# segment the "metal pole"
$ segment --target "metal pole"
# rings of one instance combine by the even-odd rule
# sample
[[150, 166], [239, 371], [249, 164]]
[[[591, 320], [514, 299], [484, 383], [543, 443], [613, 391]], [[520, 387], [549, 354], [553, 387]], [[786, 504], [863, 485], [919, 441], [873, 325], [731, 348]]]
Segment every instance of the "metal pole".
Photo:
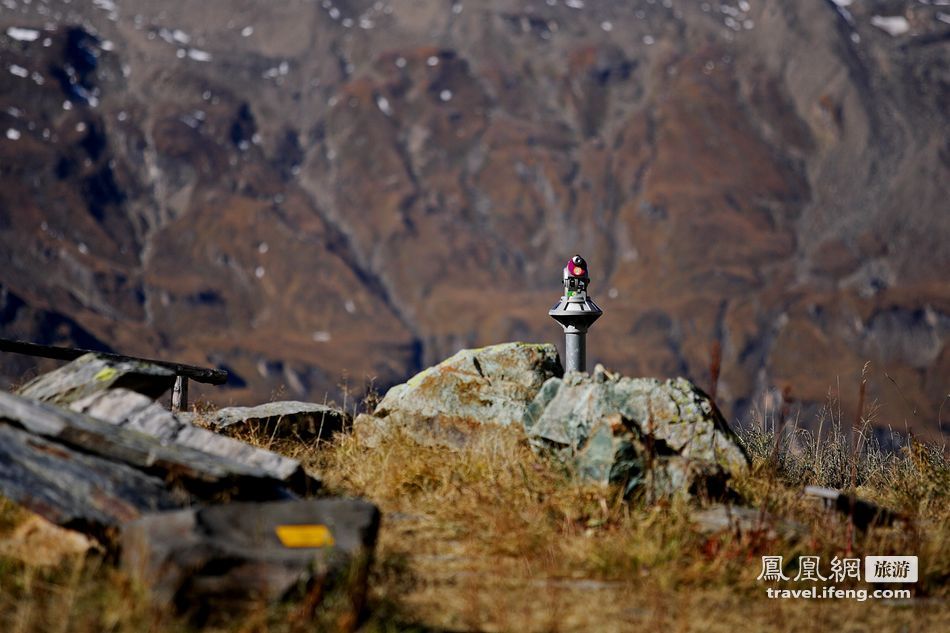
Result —
[[188, 378], [179, 374], [176, 378], [172, 393], [172, 399], [171, 408], [172, 412], [187, 411], [188, 403]]
[[582, 372], [586, 371], [586, 331], [565, 331], [565, 332], [565, 343], [566, 371], [571, 371]]

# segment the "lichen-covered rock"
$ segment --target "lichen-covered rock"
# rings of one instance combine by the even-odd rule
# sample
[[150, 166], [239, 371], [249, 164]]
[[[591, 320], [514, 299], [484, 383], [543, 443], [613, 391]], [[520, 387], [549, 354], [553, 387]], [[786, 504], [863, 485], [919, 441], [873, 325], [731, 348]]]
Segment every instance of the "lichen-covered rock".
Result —
[[613, 375], [598, 366], [593, 375], [573, 373], [546, 381], [524, 415], [524, 425], [535, 446], [551, 450], [573, 464], [581, 476], [595, 481], [621, 483], [630, 491], [639, 486], [663, 496], [702, 488], [714, 492], [722, 490], [728, 477], [747, 469], [747, 459], [733, 433], [709, 398], [687, 380], [680, 378], [663, 381], [647, 378], [630, 378]]
[[152, 399], [157, 398], [170, 389], [175, 380], [175, 373], [167, 368], [141, 361], [120, 361], [89, 353], [53, 371], [40, 375], [20, 388], [17, 393], [25, 397], [66, 406], [77, 400], [111, 389], [124, 388], [144, 395]]
[[367, 446], [376, 445], [389, 429], [401, 428], [419, 442], [465, 447], [473, 430], [486, 423], [523, 426], [536, 449], [557, 455], [572, 466], [584, 480], [623, 484], [629, 492], [639, 487], [658, 497], [687, 492], [707, 492], [715, 496], [725, 491], [727, 478], [747, 469], [747, 458], [730, 429], [710, 399], [686, 379], [661, 380], [615, 376], [598, 366], [593, 375], [574, 373], [564, 375], [554, 346], [510, 343], [474, 350], [463, 350], [390, 390], [371, 415], [362, 415], [354, 422], [354, 431]]
[[549, 379], [563, 374], [556, 348], [549, 344], [506, 343], [478, 349], [462, 350], [439, 364], [422, 371], [407, 382], [391, 388], [372, 414], [383, 425], [401, 425], [419, 439], [427, 438], [452, 445], [464, 445], [469, 430], [485, 422], [502, 425], [521, 424], [528, 406], [544, 383]]

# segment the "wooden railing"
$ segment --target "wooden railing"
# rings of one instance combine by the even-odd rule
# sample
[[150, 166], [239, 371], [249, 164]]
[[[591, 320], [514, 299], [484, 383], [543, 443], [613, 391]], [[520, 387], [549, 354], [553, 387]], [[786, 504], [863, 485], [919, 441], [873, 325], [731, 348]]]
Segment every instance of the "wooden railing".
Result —
[[228, 372], [224, 370], [196, 366], [173, 362], [129, 356], [119, 354], [81, 349], [42, 345], [21, 341], [0, 338], [0, 352], [8, 352], [67, 361], [74, 360], [87, 353], [92, 353], [119, 362], [142, 362], [163, 367], [173, 371], [176, 377], [172, 395], [172, 410], [177, 412], [187, 408], [188, 392], [188, 380], [215, 385], [224, 384], [228, 378]]

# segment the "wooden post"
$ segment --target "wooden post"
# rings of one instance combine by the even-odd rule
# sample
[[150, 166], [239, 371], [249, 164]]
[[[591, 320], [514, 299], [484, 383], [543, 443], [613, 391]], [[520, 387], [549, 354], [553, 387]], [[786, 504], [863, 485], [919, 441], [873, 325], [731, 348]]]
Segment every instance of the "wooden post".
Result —
[[188, 405], [188, 378], [179, 374], [176, 378], [172, 393], [171, 411], [176, 413], [182, 411], [187, 411]]

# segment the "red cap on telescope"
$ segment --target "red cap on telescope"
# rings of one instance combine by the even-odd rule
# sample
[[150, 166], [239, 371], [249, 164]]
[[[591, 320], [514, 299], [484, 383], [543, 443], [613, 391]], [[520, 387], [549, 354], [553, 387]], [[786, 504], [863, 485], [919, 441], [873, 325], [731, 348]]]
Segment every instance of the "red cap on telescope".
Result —
[[582, 278], [587, 276], [587, 264], [585, 260], [578, 255], [576, 255], [569, 259], [566, 268], [569, 276]]

